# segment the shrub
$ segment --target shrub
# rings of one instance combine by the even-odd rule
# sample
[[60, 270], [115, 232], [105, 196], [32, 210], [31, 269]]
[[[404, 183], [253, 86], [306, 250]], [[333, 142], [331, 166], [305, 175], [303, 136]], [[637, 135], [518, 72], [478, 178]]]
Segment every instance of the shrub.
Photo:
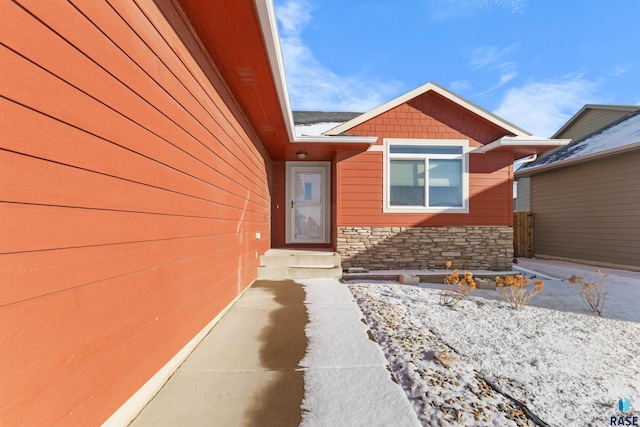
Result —
[[576, 285], [581, 285], [580, 295], [583, 302], [588, 309], [598, 314], [598, 316], [602, 316], [602, 312], [608, 292], [608, 284], [604, 281], [609, 277], [608, 273], [601, 276], [601, 272], [598, 268], [595, 272], [599, 279], [588, 283], [582, 276], [572, 276], [569, 280], [570, 283]]
[[[456, 268], [451, 275], [445, 277], [444, 281], [445, 287], [441, 290], [439, 303], [444, 306], [453, 307], [461, 300], [467, 297], [470, 292], [475, 289], [476, 285], [472, 273], [465, 271], [461, 277], [459, 272]], [[451, 262], [447, 260], [446, 265], [447, 270], [451, 268]]]
[[496, 283], [500, 290], [505, 300], [515, 309], [519, 309], [527, 305], [532, 298], [538, 293], [541, 292], [544, 286], [544, 280], [535, 281], [533, 290], [527, 287], [531, 281], [518, 274], [516, 275], [508, 275], [503, 279], [498, 276], [496, 278]]

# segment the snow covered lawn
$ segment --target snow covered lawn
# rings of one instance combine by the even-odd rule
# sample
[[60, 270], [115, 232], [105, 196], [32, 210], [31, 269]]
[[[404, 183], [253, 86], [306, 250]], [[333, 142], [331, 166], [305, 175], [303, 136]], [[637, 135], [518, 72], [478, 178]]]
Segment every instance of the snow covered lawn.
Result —
[[[608, 299], [601, 318], [585, 310], [576, 287], [563, 280], [545, 280], [545, 289], [523, 310], [515, 310], [506, 305], [498, 291], [474, 290], [469, 298], [451, 309], [438, 305], [440, 285], [424, 283], [417, 287], [390, 283], [350, 283], [349, 287], [401, 385], [424, 425], [533, 425], [531, 419], [542, 425], [610, 425], [610, 417], [639, 415], [640, 399], [640, 274], [610, 271]], [[589, 276], [593, 271], [576, 271], [574, 266], [545, 263], [546, 273], [566, 278], [574, 274]], [[631, 413], [621, 414], [617, 409], [617, 400], [627, 397], [631, 402]]]

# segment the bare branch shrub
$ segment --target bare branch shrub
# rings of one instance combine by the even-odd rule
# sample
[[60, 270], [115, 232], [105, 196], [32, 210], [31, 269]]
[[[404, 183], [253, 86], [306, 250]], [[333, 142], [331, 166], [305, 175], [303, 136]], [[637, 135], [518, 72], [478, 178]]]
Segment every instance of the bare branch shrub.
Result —
[[541, 292], [544, 286], [544, 280], [535, 281], [533, 290], [527, 287], [531, 281], [518, 274], [516, 275], [508, 275], [503, 279], [498, 276], [496, 278], [496, 283], [500, 290], [505, 300], [515, 309], [519, 309], [529, 304], [530, 300], [538, 293]]
[[[444, 306], [451, 307], [455, 306], [460, 300], [467, 298], [470, 292], [475, 289], [476, 285], [472, 273], [465, 271], [461, 277], [459, 272], [456, 268], [451, 275], [445, 277], [444, 281], [445, 287], [441, 290], [439, 303]], [[447, 260], [446, 265], [447, 270], [451, 268], [451, 262]]]
[[587, 309], [596, 313], [601, 317], [605, 302], [609, 289], [608, 284], [604, 281], [609, 277], [608, 273], [601, 276], [601, 270], [597, 269], [595, 272], [600, 278], [591, 282], [587, 282], [582, 276], [572, 276], [569, 280], [570, 283], [581, 287], [580, 294], [581, 298]]

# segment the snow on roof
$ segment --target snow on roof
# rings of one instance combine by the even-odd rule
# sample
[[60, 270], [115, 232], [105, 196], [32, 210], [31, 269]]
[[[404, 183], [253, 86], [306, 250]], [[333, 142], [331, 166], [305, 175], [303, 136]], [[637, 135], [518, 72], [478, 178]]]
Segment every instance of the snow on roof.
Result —
[[292, 112], [295, 125], [310, 125], [320, 123], [336, 123], [340, 124], [352, 119], [362, 114], [357, 112], [329, 112], [307, 111], [294, 111]]
[[299, 137], [302, 136], [321, 136], [327, 131], [341, 124], [343, 122], [319, 122], [321, 123], [316, 123], [304, 125], [300, 125], [296, 124], [294, 128], [295, 130], [295, 135]]
[[295, 136], [322, 136], [327, 131], [362, 114], [354, 112], [327, 112], [305, 111], [292, 111], [295, 124]]
[[547, 156], [542, 157], [521, 169], [521, 171], [530, 170], [541, 166], [579, 158], [600, 153], [605, 154], [610, 151], [634, 144], [640, 143], [640, 111], [636, 111], [613, 123], [569, 144], [565, 147], [561, 148]]

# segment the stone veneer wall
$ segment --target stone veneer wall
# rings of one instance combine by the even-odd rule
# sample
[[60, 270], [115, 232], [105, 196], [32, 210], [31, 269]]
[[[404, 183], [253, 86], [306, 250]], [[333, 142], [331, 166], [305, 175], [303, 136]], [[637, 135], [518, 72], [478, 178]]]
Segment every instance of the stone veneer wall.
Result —
[[447, 260], [452, 261], [454, 268], [471, 269], [511, 270], [513, 258], [513, 231], [512, 227], [496, 226], [454, 226], [450, 227], [338, 227], [337, 250], [341, 256], [343, 268], [362, 267], [374, 270], [407, 269], [443, 269]]

